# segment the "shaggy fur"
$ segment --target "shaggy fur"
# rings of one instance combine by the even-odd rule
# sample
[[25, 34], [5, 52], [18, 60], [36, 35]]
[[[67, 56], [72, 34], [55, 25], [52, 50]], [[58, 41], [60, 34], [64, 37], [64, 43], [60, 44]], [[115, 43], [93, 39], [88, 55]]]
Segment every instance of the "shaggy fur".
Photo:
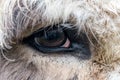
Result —
[[[1, 49], [0, 56], [0, 80], [120, 80], [120, 34], [120, 1], [118, 0], [0, 0], [0, 51]], [[42, 27], [45, 27], [49, 25], [52, 25], [60, 23], [65, 24], [65, 22], [69, 22], [69, 24], [75, 25], [79, 32], [75, 32], [80, 35], [79, 31], [84, 31], [87, 35], [90, 42], [90, 49], [92, 54], [90, 59], [84, 59], [86, 60], [81, 59], [77, 56], [75, 56], [68, 54], [56, 54], [58, 53], [49, 54], [45, 55], [26, 45], [21, 43], [21, 41], [24, 37], [28, 36], [34, 32]]]

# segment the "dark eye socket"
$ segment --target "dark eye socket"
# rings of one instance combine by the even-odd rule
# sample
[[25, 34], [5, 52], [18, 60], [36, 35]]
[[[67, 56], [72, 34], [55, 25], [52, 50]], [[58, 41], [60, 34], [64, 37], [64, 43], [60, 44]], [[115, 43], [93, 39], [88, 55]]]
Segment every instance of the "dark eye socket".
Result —
[[33, 48], [41, 52], [46, 53], [67, 52], [77, 52], [75, 51], [79, 52], [78, 51], [82, 53], [82, 54], [89, 55], [90, 55], [89, 44], [89, 42], [86, 36], [86, 34], [85, 36], [82, 32], [81, 35], [83, 36], [78, 36], [77, 33], [77, 29], [73, 28], [67, 28], [63, 26], [59, 26], [59, 27], [56, 25], [52, 26], [54, 27], [48, 26], [50, 27], [43, 28], [35, 32], [31, 35], [23, 39], [23, 43], [26, 44], [27, 44]]

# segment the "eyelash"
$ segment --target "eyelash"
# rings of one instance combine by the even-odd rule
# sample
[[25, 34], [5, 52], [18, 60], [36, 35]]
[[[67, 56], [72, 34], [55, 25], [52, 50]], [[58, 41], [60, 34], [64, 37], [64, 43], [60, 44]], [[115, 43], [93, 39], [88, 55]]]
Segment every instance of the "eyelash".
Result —
[[77, 29], [73, 27], [74, 28], [67, 28], [63, 26], [54, 25], [54, 26], [51, 27], [51, 26], [44, 28], [41, 29], [35, 32], [31, 35], [23, 39], [23, 43], [28, 45], [37, 50], [43, 53], [52, 53], [67, 52], [72, 52], [79, 51], [83, 53], [81, 54], [90, 54], [89, 51], [90, 53], [89, 47], [89, 43], [88, 45], [89, 41], [88, 41], [86, 36], [83, 32], [82, 34], [81, 32], [82, 36], [79, 36], [75, 33], [77, 33]]

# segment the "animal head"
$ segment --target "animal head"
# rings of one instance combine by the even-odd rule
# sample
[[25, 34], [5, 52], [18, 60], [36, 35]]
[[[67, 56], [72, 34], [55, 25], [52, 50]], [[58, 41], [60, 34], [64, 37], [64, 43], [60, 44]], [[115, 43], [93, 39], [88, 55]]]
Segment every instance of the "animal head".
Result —
[[0, 51], [0, 80], [119, 80], [120, 78], [120, 35], [119, 37], [120, 31], [120, 0], [1, 0], [0, 3]]

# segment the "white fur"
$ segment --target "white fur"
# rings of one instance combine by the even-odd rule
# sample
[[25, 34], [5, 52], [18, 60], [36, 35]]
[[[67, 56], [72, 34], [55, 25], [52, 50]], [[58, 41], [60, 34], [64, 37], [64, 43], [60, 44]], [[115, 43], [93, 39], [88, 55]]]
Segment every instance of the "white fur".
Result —
[[[102, 45], [98, 48], [97, 46], [98, 51], [99, 54], [97, 54], [97, 49], [96, 51], [97, 57], [92, 55], [92, 59], [90, 61], [94, 60], [94, 56], [97, 64], [97, 58], [100, 65], [101, 64], [105, 66], [109, 66], [112, 65], [112, 67], [116, 68], [116, 66], [111, 64], [115, 62], [118, 66], [117, 61], [119, 62], [120, 57], [119, 52], [120, 54], [120, 35], [119, 37], [120, 31], [120, 1], [118, 0], [2, 0], [0, 3], [0, 48], [1, 50], [6, 49], [11, 49], [14, 39], [18, 40], [22, 37], [24, 37], [23, 32], [28, 29], [28, 28], [32, 30], [38, 24], [40, 24], [39, 29], [41, 25], [41, 27], [45, 27], [47, 25], [51, 25], [59, 23], [63, 23], [63, 24], [68, 21], [69, 22], [74, 24], [78, 29], [78, 31], [84, 30], [88, 35], [91, 34], [95, 37], [94, 38]], [[114, 71], [113, 69], [113, 73], [105, 72], [107, 73], [102, 73], [106, 76], [105, 74], [109, 73], [109, 77], [108, 75], [107, 77], [108, 80], [118, 80], [120, 79], [119, 74], [119, 70]], [[88, 73], [89, 71], [90, 70], [94, 70], [93, 71], [96, 77], [95, 70], [97, 74], [97, 69], [99, 73], [98, 65], [97, 67], [95, 66], [96, 71], [93, 66], [93, 68], [89, 68]], [[34, 58], [36, 59], [32, 61], [38, 61], [36, 64], [39, 68], [40, 65], [37, 65], [37, 63], [43, 63], [38, 60], [42, 59], [39, 56], [38, 59], [35, 57]], [[95, 64], [88, 66], [86, 63], [85, 69], [86, 71], [86, 68], [91, 67]], [[49, 57], [47, 57], [48, 61], [44, 61], [49, 63]], [[20, 66], [19, 67], [23, 67], [22, 61]], [[59, 68], [60, 67], [56, 60], [56, 65], [58, 64]], [[51, 71], [51, 68], [47, 67], [50, 71]], [[43, 65], [43, 70], [46, 66]], [[69, 67], [68, 69], [68, 73], [70, 71]], [[68, 58], [64, 57], [66, 58], [64, 59], [70, 59]], [[55, 68], [56, 70], [56, 66], [54, 64]], [[78, 65], [76, 67], [78, 70]], [[62, 68], [65, 69], [65, 66]], [[99, 77], [99, 74], [96, 76]], [[90, 40], [93, 44], [92, 40]], [[60, 61], [58, 61], [61, 65]], [[25, 49], [28, 50], [29, 52], [29, 49]], [[20, 69], [19, 71], [21, 71], [21, 68]], [[102, 79], [101, 77], [99, 80]], [[84, 73], [87, 74], [87, 73], [88, 72]], [[5, 73], [2, 74], [5, 75]], [[51, 75], [50, 72], [49, 75]], [[26, 53], [27, 55], [27, 50]], [[14, 66], [9, 66], [12, 67]]]

